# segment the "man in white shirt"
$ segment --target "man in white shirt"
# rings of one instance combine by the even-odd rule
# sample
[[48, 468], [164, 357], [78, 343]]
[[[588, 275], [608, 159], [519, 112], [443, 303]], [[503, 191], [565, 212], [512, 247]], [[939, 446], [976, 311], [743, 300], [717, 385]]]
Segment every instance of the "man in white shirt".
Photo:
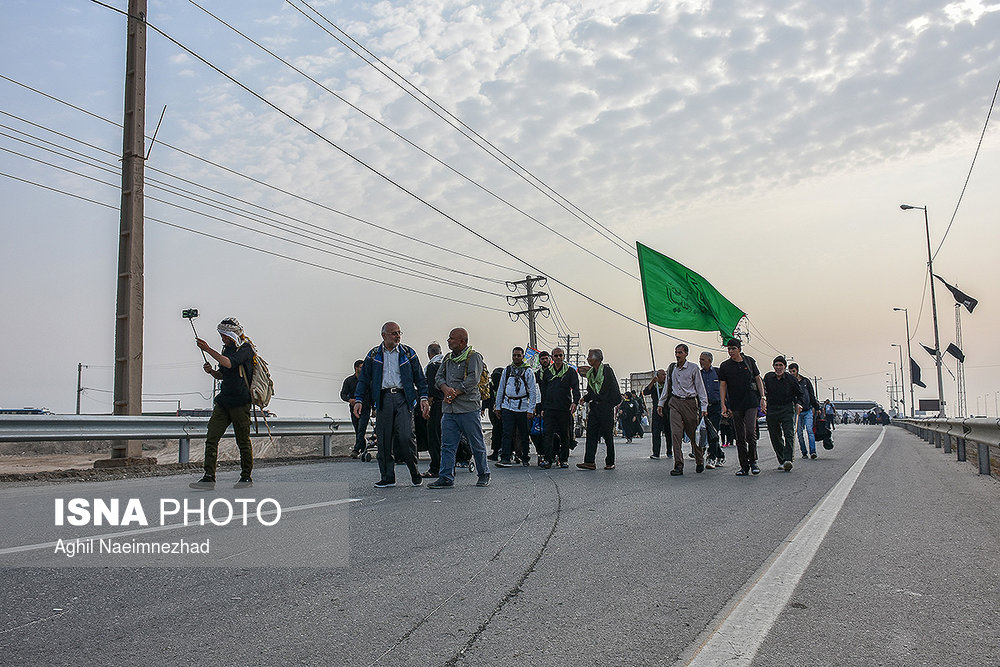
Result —
[[687, 362], [688, 346], [682, 343], [675, 348], [676, 363], [671, 366], [670, 373], [669, 394], [665, 391], [660, 398], [657, 410], [662, 417], [665, 404], [669, 409], [669, 414], [672, 444], [674, 456], [674, 467], [669, 474], [676, 476], [683, 474], [684, 459], [682, 449], [683, 434], [687, 432], [695, 455], [696, 473], [704, 472], [704, 451], [697, 443], [696, 432], [700, 420], [707, 415], [708, 400], [699, 365]]

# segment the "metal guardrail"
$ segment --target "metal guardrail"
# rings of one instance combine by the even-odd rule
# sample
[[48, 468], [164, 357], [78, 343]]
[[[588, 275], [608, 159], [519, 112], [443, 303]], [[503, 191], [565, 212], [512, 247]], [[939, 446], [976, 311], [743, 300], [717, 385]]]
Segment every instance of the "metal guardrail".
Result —
[[955, 419], [931, 419], [895, 419], [894, 423], [905, 428], [949, 454], [955, 451], [958, 461], [967, 461], [968, 444], [973, 443], [976, 447], [976, 455], [980, 474], [992, 475], [991, 462], [991, 448], [1000, 448], [1000, 419], [977, 418]]
[[[189, 463], [190, 439], [204, 439], [207, 435], [208, 417], [93, 416], [63, 415], [0, 415], [0, 442], [78, 441], [114, 440], [177, 439], [179, 443], [179, 463]], [[270, 433], [274, 436], [323, 436], [323, 456], [331, 456], [331, 437], [342, 427], [351, 425], [351, 421], [328, 418], [282, 419], [269, 419]], [[232, 427], [227, 430], [227, 435], [232, 436]]]

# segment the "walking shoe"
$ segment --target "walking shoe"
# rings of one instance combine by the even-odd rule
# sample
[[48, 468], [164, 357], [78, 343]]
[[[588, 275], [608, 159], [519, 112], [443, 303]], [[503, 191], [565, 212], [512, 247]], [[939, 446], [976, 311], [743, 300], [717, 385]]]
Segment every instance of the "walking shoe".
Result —
[[688, 455], [689, 458], [694, 459], [696, 458], [694, 452], [689, 452]]
[[514, 464], [520, 464], [521, 462], [521, 457], [516, 455], [515, 454], [514, 460]]
[[666, 458], [671, 458], [673, 457], [672, 452], [668, 452], [667, 454], [666, 452]]
[[504, 459], [496, 462], [496, 466], [501, 468], [506, 467], [510, 467], [514, 466], [510, 459]]
[[809, 458], [808, 455], [804, 454], [802, 454], [801, 457], [802, 460], [805, 460]]
[[577, 468], [588, 470], [596, 470], [596, 465], [593, 463], [582, 462], [577, 464]]
[[215, 478], [205, 475], [203, 478], [195, 482], [189, 484], [189, 488], [200, 490], [212, 490], [215, 488], [216, 482]]
[[421, 474], [422, 477], [427, 479], [431, 478], [435, 478], [438, 477], [438, 473], [433, 473], [429, 470]]
[[411, 478], [411, 483], [413, 487], [421, 486], [423, 482], [423, 477], [418, 475]]
[[726, 463], [726, 459], [724, 458], [720, 458], [716, 460], [716, 467], [721, 467], [725, 465]]
[[782, 466], [784, 471], [788, 472], [792, 470], [793, 465], [791, 461], [785, 461]]
[[395, 481], [385, 480], [381, 480], [374, 485], [375, 488], [386, 488], [395, 486]]
[[735, 472], [735, 476], [748, 476], [749, 474], [749, 469], [743, 468]]
[[607, 470], [614, 470], [615, 468], [615, 464], [611, 463], [613, 464], [609, 464], [605, 465], [604, 469]]
[[540, 461], [539, 464], [539, 468], [544, 469], [549, 469], [552, 467], [552, 463], [547, 461]]
[[681, 468], [673, 468], [670, 472], [671, 477], [672, 476], [679, 476], [683, 475], [683, 469]]
[[497, 454], [492, 454], [492, 453], [487, 456], [487, 460], [495, 462], [499, 460], [499, 455]]
[[525, 457], [521, 462], [523, 467], [530, 467], [530, 457]]
[[569, 467], [569, 463], [564, 461], [563, 461], [559, 463], [559, 468], [564, 469], [570, 468]]
[[816, 459], [817, 457], [817, 455], [814, 451], [810, 456], [811, 459]]
[[709, 458], [706, 462], [704, 466], [705, 468], [710, 470], [716, 468], [715, 459]]
[[752, 465], [751, 463], [751, 473], [755, 475], [760, 474], [760, 469], [757, 463], [753, 463]]
[[440, 489], [451, 488], [454, 486], [454, 482], [443, 478], [439, 478], [434, 482], [430, 483], [426, 488], [433, 489]]
[[653, 454], [648, 457], [652, 460], [659, 460], [660, 458], [660, 456], [655, 454]]
[[250, 476], [241, 476], [239, 480], [232, 488], [237, 489], [249, 488], [253, 486], [253, 482]]
[[352, 451], [351, 456], [352, 459], [358, 459], [360, 455], [360, 452], [356, 451]]
[[490, 481], [490, 475], [486, 474], [479, 477], [477, 481], [475, 486], [480, 487], [485, 487], [489, 485]]
[[702, 464], [697, 464], [696, 467], [696, 473], [701, 473], [705, 470], [705, 466]]

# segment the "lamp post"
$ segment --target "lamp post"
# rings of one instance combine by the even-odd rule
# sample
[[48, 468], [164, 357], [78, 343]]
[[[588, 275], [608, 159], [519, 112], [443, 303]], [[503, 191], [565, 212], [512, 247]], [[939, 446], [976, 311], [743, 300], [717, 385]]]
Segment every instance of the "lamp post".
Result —
[[938, 389], [939, 407], [939, 417], [946, 418], [946, 409], [943, 391], [942, 366], [942, 358], [938, 325], [938, 321], [934, 283], [928, 214], [926, 206], [919, 207], [906, 204], [903, 204], [899, 206], [903, 210], [920, 209], [924, 212], [928, 259], [928, 268], [932, 306], [932, 317], [936, 352], [935, 357]]
[[[902, 355], [902, 345], [894, 343], [890, 345], [898, 348], [900, 359], [899, 363], [900, 381], [900, 403], [904, 417], [905, 417], [905, 393], [903, 393], [905, 389], [904, 385], [905, 379]], [[911, 388], [911, 394], [912, 392], [912, 386]]]
[[[910, 346], [910, 331], [908, 321], [908, 310], [905, 308], [898, 308], [894, 307], [893, 311], [900, 311], [904, 312], [906, 328], [907, 361], [909, 361], [912, 357]], [[915, 416], [913, 382], [911, 371], [910, 376], [909, 388], [910, 404], [910, 415], [911, 417]]]
[[897, 375], [896, 364], [892, 361], [888, 362], [892, 369], [892, 390], [890, 393], [890, 408], [894, 408], [896, 400]]

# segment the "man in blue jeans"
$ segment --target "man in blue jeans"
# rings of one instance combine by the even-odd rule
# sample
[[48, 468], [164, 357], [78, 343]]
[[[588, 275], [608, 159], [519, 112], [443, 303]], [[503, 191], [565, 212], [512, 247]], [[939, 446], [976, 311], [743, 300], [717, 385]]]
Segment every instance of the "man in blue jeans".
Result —
[[[809, 379], [800, 374], [799, 367], [795, 361], [788, 365], [788, 373], [798, 381], [802, 398], [801, 402], [802, 408], [798, 419], [797, 436], [802, 459], [817, 459], [815, 434], [813, 430], [814, 420], [814, 410], [820, 409], [812, 384]], [[808, 453], [806, 447], [806, 433], [808, 437]]]
[[438, 480], [428, 485], [429, 489], [445, 489], [454, 487], [456, 454], [461, 436], [465, 435], [472, 450], [478, 474], [477, 487], [489, 486], [490, 475], [480, 416], [482, 400], [478, 385], [484, 366], [483, 357], [468, 344], [468, 334], [465, 329], [457, 328], [452, 330], [447, 341], [450, 351], [444, 358], [433, 381], [444, 396], [442, 409], [441, 434], [441, 456]]

